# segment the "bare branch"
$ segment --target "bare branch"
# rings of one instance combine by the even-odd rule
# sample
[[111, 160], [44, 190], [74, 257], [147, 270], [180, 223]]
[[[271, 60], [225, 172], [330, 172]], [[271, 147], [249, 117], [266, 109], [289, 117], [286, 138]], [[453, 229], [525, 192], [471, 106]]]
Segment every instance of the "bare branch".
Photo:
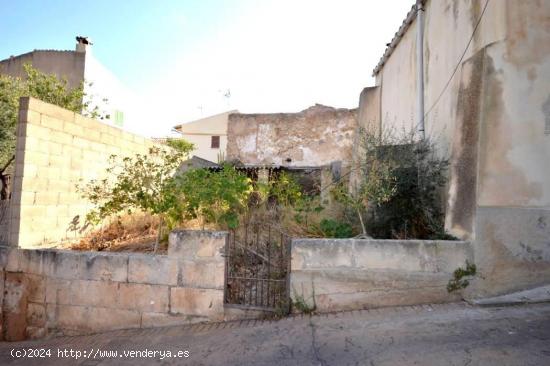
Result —
[[4, 167], [0, 170], [0, 174], [4, 175], [3, 174], [4, 172], [10, 165], [15, 159], [15, 155], [13, 155]]

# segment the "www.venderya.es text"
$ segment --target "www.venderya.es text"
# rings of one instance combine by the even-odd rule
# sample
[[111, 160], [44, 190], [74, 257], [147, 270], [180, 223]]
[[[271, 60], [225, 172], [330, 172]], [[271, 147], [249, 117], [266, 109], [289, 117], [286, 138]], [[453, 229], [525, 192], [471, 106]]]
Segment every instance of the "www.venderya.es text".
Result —
[[144, 349], [118, 350], [93, 348], [86, 350], [80, 350], [69, 348], [59, 348], [55, 349], [47, 348], [13, 348], [10, 353], [13, 358], [50, 358], [55, 357], [59, 358], [80, 359], [96, 359], [119, 358], [152, 358], [161, 360], [171, 358], [189, 358], [191, 353], [187, 350], [158, 350]]

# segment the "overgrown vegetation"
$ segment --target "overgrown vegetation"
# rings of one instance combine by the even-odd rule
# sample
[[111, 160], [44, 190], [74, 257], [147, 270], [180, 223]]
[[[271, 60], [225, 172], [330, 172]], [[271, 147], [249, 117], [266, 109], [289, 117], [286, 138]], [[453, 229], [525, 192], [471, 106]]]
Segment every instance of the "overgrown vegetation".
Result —
[[181, 211], [180, 204], [180, 197], [176, 172], [182, 163], [188, 156], [193, 147], [191, 143], [180, 143], [176, 148], [165, 148], [151, 147], [148, 154], [137, 154], [132, 157], [126, 157], [120, 158], [113, 154], [109, 161], [110, 165], [106, 172], [111, 177], [100, 180], [93, 180], [78, 188], [82, 195], [97, 207], [86, 215], [86, 220], [88, 224], [96, 225], [105, 219], [123, 213], [144, 212], [159, 218], [159, 227], [155, 250], [158, 245], [163, 234], [162, 228], [167, 224], [169, 229], [174, 226]]
[[[135, 214], [129, 215], [118, 215], [108, 219], [106, 223], [98, 230], [89, 232], [75, 243], [69, 243], [70, 249], [89, 251], [89, 250], [100, 251], [126, 251], [151, 252], [155, 249], [151, 245], [157, 238], [159, 222], [158, 218], [147, 214]], [[162, 246], [158, 248], [158, 252], [165, 252], [167, 248]]]
[[213, 171], [206, 169], [193, 169], [177, 177], [175, 181], [176, 195], [178, 199], [177, 209], [179, 210], [177, 218], [199, 219], [202, 228], [207, 223], [211, 223], [229, 228], [236, 228], [239, 223], [239, 215], [246, 210], [249, 196], [253, 190], [251, 180], [228, 164], [224, 164], [220, 171]]
[[466, 288], [469, 284], [471, 279], [476, 275], [477, 269], [475, 264], [466, 261], [466, 265], [464, 269], [460, 267], [455, 270], [453, 274], [453, 279], [450, 280], [447, 285], [447, 290], [449, 293], [460, 290]]
[[444, 232], [444, 219], [443, 204], [440, 194], [446, 183], [449, 160], [437, 154], [435, 142], [429, 139], [419, 139], [414, 132], [404, 132], [397, 134], [393, 131], [385, 131], [379, 133], [362, 130], [361, 135], [360, 155], [355, 169], [360, 173], [350, 187], [342, 181], [331, 191], [335, 199], [344, 205], [347, 210], [355, 213], [363, 237], [391, 238], [444, 239], [451, 238]]
[[15, 159], [16, 130], [18, 118], [19, 98], [25, 96], [37, 98], [45, 102], [57, 105], [66, 109], [86, 115], [93, 118], [107, 118], [94, 103], [93, 99], [86, 95], [83, 81], [78, 87], [70, 89], [66, 79], [60, 79], [54, 74], [45, 74], [34, 68], [29, 64], [24, 64], [25, 77], [21, 78], [4, 75], [0, 75], [0, 179], [2, 184], [0, 194], [0, 199], [9, 199], [9, 194], [7, 180], [7, 175], [11, 168]]
[[[144, 212], [158, 218], [160, 226], [170, 229], [193, 222], [200, 228], [233, 229], [252, 218], [257, 221], [268, 222], [295, 236], [344, 238], [355, 237], [440, 239], [449, 237], [444, 232], [444, 217], [440, 195], [441, 188], [445, 185], [448, 160], [437, 155], [435, 144], [428, 139], [420, 140], [412, 133], [403, 133], [398, 136], [390, 133], [374, 134], [362, 130], [361, 156], [357, 164], [355, 177], [352, 182], [342, 179], [329, 188], [338, 208], [326, 210], [328, 202], [322, 202], [317, 188], [308, 193], [291, 174], [283, 171], [271, 171], [268, 181], [259, 181], [247, 175], [247, 171], [224, 162], [221, 169], [194, 168], [184, 172], [179, 171], [182, 162], [193, 148], [191, 144], [180, 139], [166, 142], [171, 147], [165, 149], [153, 148], [148, 154], [120, 159], [113, 157], [108, 172], [112, 178], [88, 183], [82, 190], [84, 197], [96, 205], [96, 209], [88, 214], [88, 221], [95, 224], [109, 217], [134, 211]], [[158, 242], [164, 237], [159, 229]]]
[[320, 223], [320, 228], [324, 235], [325, 236], [331, 238], [349, 238], [353, 236], [353, 230], [350, 224], [329, 219], [322, 219]]

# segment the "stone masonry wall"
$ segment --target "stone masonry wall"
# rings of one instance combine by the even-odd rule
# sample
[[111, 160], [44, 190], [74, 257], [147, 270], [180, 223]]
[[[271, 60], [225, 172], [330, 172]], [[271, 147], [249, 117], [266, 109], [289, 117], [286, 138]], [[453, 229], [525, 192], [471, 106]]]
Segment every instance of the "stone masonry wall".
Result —
[[81, 235], [84, 229], [83, 223], [86, 212], [92, 207], [77, 193], [76, 186], [79, 182], [85, 183], [92, 179], [103, 179], [110, 155], [128, 156], [138, 153], [145, 153], [154, 145], [152, 141], [58, 107], [32, 98], [21, 98], [17, 139], [16, 164], [12, 196], [10, 205], [9, 246], [34, 247], [50, 242], [54, 242]]
[[224, 269], [223, 253], [227, 236], [225, 232], [178, 231], [171, 234], [168, 255], [149, 255], [129, 253], [84, 252], [56, 250], [27, 250], [4, 246], [0, 246], [0, 290], [0, 294], [2, 335], [4, 340], [13, 341], [28, 338], [39, 338], [46, 335], [91, 333], [119, 329], [156, 327], [206, 321], [219, 321], [224, 319], [223, 299]]
[[243, 114], [237, 113], [229, 115], [228, 127], [227, 160], [238, 160], [245, 164], [256, 165], [282, 165], [292, 167], [315, 167], [327, 165], [335, 161], [341, 161], [345, 164], [350, 163], [354, 135], [357, 125], [357, 109], [338, 109], [320, 105], [316, 105], [298, 113], [256, 114]]
[[459, 267], [464, 267], [466, 260], [472, 261], [469, 244], [461, 241], [380, 240], [346, 239], [294, 239], [292, 243], [291, 284], [290, 293], [294, 300], [301, 298], [311, 306], [314, 298], [318, 311], [354, 310], [374, 307], [448, 302], [461, 299], [459, 294], [449, 294], [445, 288], [452, 276], [452, 272]]

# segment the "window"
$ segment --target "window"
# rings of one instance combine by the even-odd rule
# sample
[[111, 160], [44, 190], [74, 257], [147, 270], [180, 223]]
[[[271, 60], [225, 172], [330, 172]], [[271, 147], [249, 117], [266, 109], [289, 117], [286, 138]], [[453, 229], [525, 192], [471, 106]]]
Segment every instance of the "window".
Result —
[[114, 124], [117, 126], [122, 127], [123, 125], [124, 119], [124, 115], [122, 111], [116, 110], [115, 109], [114, 118]]
[[213, 148], [218, 149], [220, 146], [220, 136], [211, 136], [211, 148]]

